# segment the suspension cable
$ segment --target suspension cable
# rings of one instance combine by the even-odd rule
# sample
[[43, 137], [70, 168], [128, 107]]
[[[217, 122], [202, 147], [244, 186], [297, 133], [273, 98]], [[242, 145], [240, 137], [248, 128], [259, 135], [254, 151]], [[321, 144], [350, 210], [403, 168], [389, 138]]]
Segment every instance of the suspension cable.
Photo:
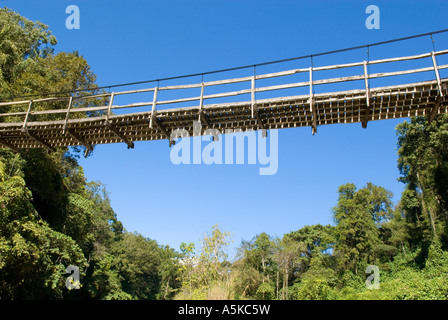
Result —
[[413, 39], [421, 37], [430, 36], [432, 40], [434, 51], [435, 49], [433, 35], [448, 32], [448, 28], [435, 31], [387, 40], [373, 43], [350, 47], [329, 51], [283, 59], [279, 60], [275, 60], [254, 64], [223, 69], [216, 70], [205, 72], [168, 77], [141, 81], [124, 83], [111, 85], [90, 87], [67, 91], [52, 92], [28, 95], [12, 97], [13, 99], [24, 98], [29, 98], [39, 96], [43, 96], [63, 94], [72, 94], [77, 92], [98, 90], [115, 88], [119, 87], [137, 85], [162, 81], [174, 80], [207, 75], [251, 68], [251, 67], [262, 66], [287, 62], [315, 57], [350, 51], [377, 46]]

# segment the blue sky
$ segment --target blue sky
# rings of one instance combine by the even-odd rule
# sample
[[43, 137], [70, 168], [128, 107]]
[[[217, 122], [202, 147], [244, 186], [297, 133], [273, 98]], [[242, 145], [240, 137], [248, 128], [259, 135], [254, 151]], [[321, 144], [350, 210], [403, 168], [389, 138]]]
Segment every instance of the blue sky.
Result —
[[[6, 0], [2, 5], [12, 8], [31, 20], [38, 20], [48, 25], [58, 40], [56, 51], [77, 51], [88, 61], [101, 86], [195, 73], [323, 52], [447, 28], [446, 17], [448, 1], [342, 1], [230, 0], [98, 1], [50, 1]], [[113, 208], [128, 231], [136, 231], [158, 242], [179, 249], [180, 242], [196, 242], [216, 224], [233, 234], [232, 255], [243, 239], [248, 240], [262, 231], [277, 237], [307, 225], [332, 223], [331, 208], [336, 204], [338, 186], [351, 181], [361, 189], [368, 181], [394, 192], [394, 201], [398, 201], [404, 186], [398, 180], [395, 127], [404, 119], [370, 122], [367, 129], [362, 129], [360, 124], [320, 126], [317, 135], [312, 136], [310, 128], [278, 130], [279, 149], [277, 174], [270, 176], [260, 176], [258, 165], [172, 165], [167, 140], [135, 143], [135, 149], [128, 150], [124, 143], [96, 146], [93, 156], [80, 161], [88, 180], [100, 181], [107, 186]], [[370, 60], [428, 52], [433, 49], [430, 37], [369, 49]], [[351, 52], [314, 58], [314, 66], [366, 60], [367, 51], [363, 49]], [[80, 8], [80, 30], [67, 30], [65, 8], [72, 3]], [[366, 7], [373, 4], [380, 8], [380, 30], [370, 30], [365, 27]], [[309, 60], [286, 63], [257, 68], [257, 72], [262, 73], [309, 66]], [[247, 75], [254, 70], [243, 70], [237, 72], [206, 76], [205, 81]], [[436, 50], [448, 49], [447, 34], [434, 35]], [[199, 78], [183, 79], [182, 83], [197, 83]]]

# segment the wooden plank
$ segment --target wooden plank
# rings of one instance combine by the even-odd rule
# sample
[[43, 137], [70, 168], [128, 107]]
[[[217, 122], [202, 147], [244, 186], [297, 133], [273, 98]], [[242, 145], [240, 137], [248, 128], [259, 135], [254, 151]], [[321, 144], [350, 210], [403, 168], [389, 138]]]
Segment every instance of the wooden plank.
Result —
[[16, 101], [8, 102], [4, 102], [0, 103], [0, 106], [19, 105], [20, 104], [29, 104], [31, 100], [32, 101], [35, 103], [41, 102], [56, 101], [67, 100], [70, 98], [68, 97], [53, 97], [49, 98], [45, 98], [29, 100]]
[[251, 81], [252, 77], [253, 76], [249, 76], [247, 77], [235, 78], [229, 79], [212, 81], [204, 82], [204, 85], [207, 86], [213, 86], [238, 83], [244, 82]]
[[430, 53], [426, 53], [422, 54], [407, 56], [391, 58], [381, 59], [369, 61], [369, 64], [378, 64], [394, 62], [400, 62], [404, 61], [415, 60], [430, 57]]
[[144, 89], [132, 90], [118, 92], [114, 92], [115, 96], [121, 95], [134, 94], [150, 92], [155, 90], [155, 88], [148, 88]]
[[16, 116], [26, 115], [28, 113], [24, 111], [25, 112], [18, 112], [4, 113], [0, 113], [0, 117]]
[[195, 83], [195, 84], [177, 85], [171, 86], [159, 87], [158, 89], [159, 91], [166, 90], [174, 90], [185, 89], [198, 88], [202, 86], [202, 84], [200, 83]]
[[[395, 72], [375, 73], [369, 75], [369, 79], [379, 78], [384, 77], [394, 76], [411, 74], [424, 72], [433, 71], [433, 67], [424, 67], [426, 68], [421, 68], [409, 70], [399, 71]], [[448, 68], [448, 65], [442, 65], [437, 69], [444, 69]]]

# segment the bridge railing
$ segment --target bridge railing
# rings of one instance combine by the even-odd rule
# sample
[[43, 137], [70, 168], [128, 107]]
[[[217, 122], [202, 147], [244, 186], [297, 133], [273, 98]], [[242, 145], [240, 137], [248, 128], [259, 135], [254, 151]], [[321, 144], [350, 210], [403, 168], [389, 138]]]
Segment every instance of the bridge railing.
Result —
[[[369, 104], [369, 80], [380, 78], [412, 74], [431, 71], [435, 73], [434, 79], [438, 82], [440, 95], [442, 94], [440, 70], [448, 68], [448, 64], [437, 65], [436, 56], [448, 54], [448, 50], [442, 50], [416, 55], [376, 60], [315, 67], [293, 69], [279, 72], [227, 79], [180, 85], [162, 86], [155, 86], [150, 88], [80, 96], [54, 97], [0, 103], [0, 108], [11, 106], [25, 106], [27, 110], [0, 113], [0, 118], [11, 117], [23, 117], [23, 127], [25, 128], [31, 116], [61, 115], [65, 120], [65, 127], [72, 117], [79, 118], [79, 116], [72, 116], [78, 113], [96, 112], [107, 120], [113, 115], [113, 110], [130, 108], [151, 107], [150, 127], [157, 112], [157, 106], [169, 105], [188, 102], [196, 102], [200, 113], [208, 100], [246, 95], [250, 95], [250, 101], [252, 108], [252, 117], [258, 116], [256, 93], [303, 87], [309, 87], [309, 95], [311, 110], [315, 114], [313, 99], [313, 86], [354, 81], [364, 80], [367, 104]], [[367, 66], [420, 59], [431, 58], [431, 65], [426, 67], [389, 72], [368, 73]], [[300, 73], [309, 73], [309, 79], [305, 81], [259, 87], [255, 86], [258, 80], [294, 75]], [[318, 72], [353, 67], [362, 67], [362, 73], [343, 77], [313, 80], [314, 74]], [[114, 98], [118, 96], [144, 93], [153, 92], [153, 99], [149, 101], [118, 105], [114, 105]], [[200, 90], [200, 95], [178, 99], [158, 100], [159, 92], [166, 91], [176, 91], [195, 88]], [[210, 94], [205, 94], [205, 88], [214, 87], [228, 84], [247, 83], [251, 84], [246, 89]], [[108, 97], [109, 104], [100, 106], [74, 107], [75, 102], [81, 99], [88, 100]], [[64, 103], [62, 108], [49, 110], [32, 110], [35, 105], [41, 103], [55, 103], [53, 102]]]

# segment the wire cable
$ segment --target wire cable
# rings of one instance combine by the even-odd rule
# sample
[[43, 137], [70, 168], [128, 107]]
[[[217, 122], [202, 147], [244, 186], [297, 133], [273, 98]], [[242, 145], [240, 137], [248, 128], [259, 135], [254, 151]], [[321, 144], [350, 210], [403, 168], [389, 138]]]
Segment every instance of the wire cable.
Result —
[[44, 96], [64, 94], [71, 94], [84, 91], [93, 91], [128, 86], [157, 82], [181, 79], [186, 78], [208, 75], [233, 71], [268, 65], [300, 60], [315, 57], [339, 53], [377, 46], [413, 39], [421, 37], [430, 36], [433, 42], [433, 48], [434, 46], [434, 39], [431, 37], [435, 34], [446, 33], [448, 29], [442, 29], [440, 30], [393, 39], [367, 44], [328, 51], [312, 54], [277, 60], [274, 60], [255, 64], [240, 66], [223, 69], [214, 70], [206, 72], [187, 74], [176, 76], [133, 82], [110, 85], [84, 88], [68, 91], [52, 92], [28, 95], [13, 97], [13, 99], [24, 98], [30, 98], [38, 96]]

